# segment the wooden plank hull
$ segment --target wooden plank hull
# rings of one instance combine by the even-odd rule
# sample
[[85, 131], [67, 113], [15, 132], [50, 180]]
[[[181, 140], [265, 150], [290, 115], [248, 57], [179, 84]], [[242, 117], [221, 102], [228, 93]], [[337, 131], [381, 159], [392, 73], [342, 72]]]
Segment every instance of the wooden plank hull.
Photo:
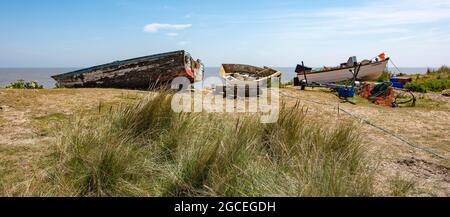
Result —
[[262, 68], [254, 66], [241, 64], [223, 64], [220, 69], [219, 73], [221, 77], [225, 80], [225, 84], [217, 86], [215, 88], [214, 94], [221, 95], [225, 97], [229, 97], [233, 98], [238, 97], [256, 97], [262, 94], [264, 88], [269, 87], [269, 81], [274, 78], [279, 78], [283, 74], [279, 71], [271, 68], [266, 67]]
[[[340, 69], [322, 72], [314, 73], [310, 73], [306, 76], [309, 83], [317, 83], [321, 84], [335, 82], [352, 79], [353, 77], [352, 73], [349, 70], [354, 68], [346, 68], [344, 69]], [[382, 74], [387, 66], [388, 60], [383, 60], [385, 61], [376, 62], [368, 64], [362, 66], [358, 75], [358, 80], [362, 81], [375, 80], [379, 78]], [[304, 74], [298, 74], [298, 79], [303, 80], [304, 78]]]
[[[270, 79], [276, 77], [281, 77], [282, 73], [274, 69], [268, 68], [267, 67], [263, 68], [258, 67], [249, 65], [239, 64], [223, 64], [220, 69], [219, 73], [221, 77], [225, 79], [226, 83], [230, 85], [247, 85], [254, 86], [259, 83], [260, 84], [266, 82]], [[251, 77], [253, 79], [249, 80], [242, 79], [242, 80], [237, 79], [233, 74], [245, 74]]]
[[51, 77], [58, 82], [58, 87], [73, 88], [89, 88], [93, 87], [108, 88], [145, 89], [167, 85], [174, 79], [181, 76], [189, 78], [193, 82], [198, 81], [203, 79], [203, 66], [199, 60], [193, 60], [189, 53], [182, 51], [177, 51], [166, 53], [115, 62], [80, 70]]

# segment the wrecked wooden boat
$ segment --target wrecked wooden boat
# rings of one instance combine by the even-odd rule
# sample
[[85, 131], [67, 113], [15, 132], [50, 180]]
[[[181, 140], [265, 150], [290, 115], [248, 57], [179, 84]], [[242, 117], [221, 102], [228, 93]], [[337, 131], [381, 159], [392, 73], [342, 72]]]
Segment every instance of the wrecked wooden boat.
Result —
[[91, 88], [95, 87], [106, 88], [145, 89], [156, 87], [163, 85], [169, 85], [171, 81], [178, 77], [186, 77], [192, 82], [203, 80], [204, 67], [200, 60], [194, 60], [188, 52], [183, 50], [173, 52], [158, 54], [120, 61], [110, 63], [79, 70], [51, 77], [57, 81], [57, 87], [74, 88]]
[[223, 64], [220, 69], [219, 73], [221, 77], [225, 80], [227, 84], [238, 85], [247, 85], [262, 84], [268, 81], [273, 78], [277, 78], [281, 77], [282, 73], [280, 71], [267, 67], [260, 68], [255, 66], [239, 64]]
[[[226, 95], [227, 91], [235, 96], [239, 95], [252, 96], [256, 96], [260, 95], [262, 91], [261, 88], [268, 87], [270, 80], [276, 78], [280, 78], [283, 73], [279, 71], [268, 67], [262, 67], [264, 68], [249, 65], [239, 64], [223, 64], [220, 69], [219, 74], [225, 81], [225, 85], [216, 87], [216, 93], [222, 93]], [[245, 90], [245, 93], [239, 93], [238, 89]]]
[[354, 70], [356, 66], [360, 66], [359, 72], [356, 80], [365, 81], [376, 80], [381, 77], [386, 68], [390, 58], [384, 58], [384, 54], [378, 56], [381, 58], [375, 58], [371, 60], [365, 60], [361, 62], [357, 62], [356, 57], [350, 57], [347, 63], [343, 63], [336, 67], [324, 67], [318, 70], [314, 70], [311, 68], [298, 65], [296, 69], [297, 76], [296, 81], [301, 81], [306, 79], [309, 84], [323, 84], [342, 81], [349, 80], [353, 78], [353, 73], [349, 70]]

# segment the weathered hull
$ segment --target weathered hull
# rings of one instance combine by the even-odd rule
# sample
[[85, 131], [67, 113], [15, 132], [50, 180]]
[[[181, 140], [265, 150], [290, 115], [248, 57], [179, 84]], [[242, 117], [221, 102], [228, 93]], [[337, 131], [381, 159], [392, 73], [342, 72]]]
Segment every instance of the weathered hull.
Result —
[[[219, 73], [221, 77], [226, 81], [225, 85], [216, 86], [214, 94], [223, 94], [224, 97], [256, 97], [262, 94], [264, 88], [268, 87], [270, 79], [281, 77], [282, 73], [279, 71], [266, 67], [262, 68], [249, 65], [237, 64], [223, 64], [220, 69]], [[243, 75], [243, 78], [237, 78], [236, 75]], [[246, 75], [247, 79], [243, 79]]]
[[[341, 69], [329, 71], [324, 72], [312, 73], [306, 75], [308, 83], [317, 83], [321, 84], [335, 82], [352, 79], [353, 77], [352, 73], [349, 70], [353, 68], [344, 68], [346, 69]], [[377, 62], [361, 66], [361, 68], [358, 74], [358, 80], [362, 81], [375, 80], [381, 76], [385, 69], [387, 65], [388, 61], [387, 60], [383, 61]], [[298, 74], [298, 79], [303, 80], [304, 78], [304, 74]]]
[[[282, 73], [274, 69], [268, 68], [262, 68], [249, 65], [237, 64], [223, 64], [220, 69], [219, 73], [222, 78], [224, 78], [227, 84], [234, 85], [254, 85], [258, 83], [262, 84], [272, 78], [281, 77]], [[232, 74], [241, 74], [241, 73], [249, 75], [259, 77], [256, 79], [247, 81], [243, 80], [239, 80], [229, 75]]]
[[115, 62], [54, 76], [51, 77], [58, 82], [58, 86], [68, 88], [88, 88], [92, 87], [111, 88], [146, 89], [168, 84], [174, 79], [178, 77], [185, 77], [190, 78], [191, 82], [198, 81], [203, 79], [203, 66], [200, 61], [195, 61], [186, 51], [178, 51], [174, 52], [166, 53]]

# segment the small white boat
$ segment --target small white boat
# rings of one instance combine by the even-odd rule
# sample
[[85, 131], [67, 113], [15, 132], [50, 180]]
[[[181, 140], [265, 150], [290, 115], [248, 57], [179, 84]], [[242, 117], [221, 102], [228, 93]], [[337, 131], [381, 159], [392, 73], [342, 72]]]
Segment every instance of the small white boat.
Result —
[[373, 60], [365, 60], [360, 63], [356, 62], [356, 57], [351, 57], [347, 63], [343, 63], [338, 67], [333, 67], [329, 68], [325, 67], [322, 70], [314, 71], [310, 68], [303, 67], [299, 65], [296, 70], [297, 76], [300, 81], [305, 79], [305, 71], [306, 73], [306, 78], [308, 83], [311, 84], [315, 83], [319, 84], [323, 84], [342, 81], [349, 80], [353, 78], [353, 73], [350, 71], [355, 69], [355, 67], [361, 64], [361, 67], [357, 77], [358, 81], [363, 81], [376, 80], [382, 75], [386, 68], [389, 60], [389, 58], [384, 58], [381, 60], [377, 59]]

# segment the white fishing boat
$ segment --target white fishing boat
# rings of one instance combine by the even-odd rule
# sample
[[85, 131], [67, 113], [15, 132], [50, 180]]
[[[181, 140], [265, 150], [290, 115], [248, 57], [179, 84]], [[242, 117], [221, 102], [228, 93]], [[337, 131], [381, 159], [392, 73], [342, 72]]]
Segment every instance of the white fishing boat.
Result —
[[384, 55], [378, 56], [383, 58], [375, 58], [372, 60], [365, 60], [361, 62], [357, 62], [356, 57], [351, 57], [347, 63], [344, 63], [337, 67], [324, 67], [318, 70], [313, 70], [304, 66], [298, 65], [296, 70], [298, 79], [299, 81], [304, 80], [306, 74], [306, 79], [309, 84], [317, 83], [318, 84], [323, 84], [337, 82], [352, 79], [354, 75], [352, 72], [356, 66], [361, 66], [356, 80], [363, 81], [376, 80], [382, 75], [386, 68], [390, 58], [384, 58]]

